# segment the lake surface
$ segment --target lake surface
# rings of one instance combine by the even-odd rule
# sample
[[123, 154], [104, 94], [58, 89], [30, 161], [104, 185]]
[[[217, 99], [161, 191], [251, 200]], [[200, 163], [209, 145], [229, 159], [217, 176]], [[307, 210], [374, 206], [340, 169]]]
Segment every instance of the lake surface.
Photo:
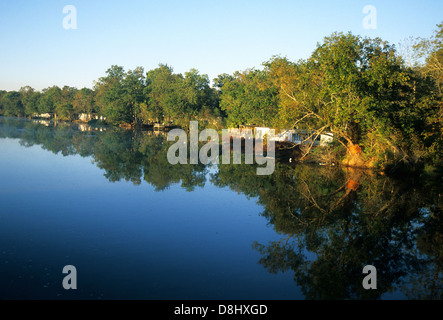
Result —
[[[165, 136], [149, 132], [127, 131], [116, 128], [4, 118], [0, 118], [0, 299], [151, 299], [155, 300], [194, 299], [283, 299], [441, 299], [443, 294], [443, 207], [441, 181], [395, 180], [371, 172], [318, 166], [278, 164], [272, 176], [257, 176], [254, 165], [170, 165], [167, 160], [168, 143]], [[377, 290], [365, 290], [362, 285], [364, 265], [377, 267]], [[67, 264], [77, 268], [77, 290], [65, 290], [61, 284], [65, 276], [62, 271]]]

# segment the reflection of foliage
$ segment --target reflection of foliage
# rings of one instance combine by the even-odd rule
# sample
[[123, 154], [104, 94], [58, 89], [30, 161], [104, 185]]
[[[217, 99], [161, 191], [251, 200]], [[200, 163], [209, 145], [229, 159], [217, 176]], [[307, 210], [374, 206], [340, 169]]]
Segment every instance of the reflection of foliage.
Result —
[[140, 184], [141, 182], [142, 171], [140, 165], [142, 154], [136, 150], [132, 139], [132, 134], [129, 132], [110, 132], [99, 136], [94, 153], [94, 158], [98, 167], [106, 170], [105, 177], [112, 181], [118, 181], [123, 178], [127, 181], [131, 181], [135, 184]]
[[301, 253], [299, 249], [288, 243], [290, 236], [277, 242], [271, 242], [267, 247], [254, 241], [253, 247], [262, 254], [263, 257], [260, 259], [259, 263], [263, 265], [269, 272], [275, 274], [279, 272], [284, 272], [290, 269], [297, 269], [304, 262], [304, 258]]
[[[219, 173], [213, 176], [213, 182], [220, 187], [228, 186], [249, 196], [257, 196], [259, 203], [264, 206], [263, 216], [273, 225], [276, 231], [284, 235], [284, 240], [266, 245], [255, 243], [253, 247], [263, 255], [259, 262], [271, 273], [293, 270], [295, 282], [300, 285], [307, 299], [374, 299], [401, 286], [401, 290], [407, 294], [406, 286], [411, 287], [412, 282], [422, 277], [426, 280], [432, 279], [420, 293], [414, 288], [411, 297], [441, 298], [442, 258], [442, 230], [443, 222], [434, 202], [440, 191], [429, 184], [425, 187], [413, 181], [404, 182], [362, 171], [303, 166], [289, 167], [277, 166], [273, 176], [257, 177], [250, 166], [221, 166]], [[362, 268], [369, 263], [377, 267], [378, 290], [364, 290], [362, 286]], [[428, 217], [425, 213], [427, 209], [433, 213]]]
[[195, 165], [188, 164], [184, 165], [171, 165], [167, 159], [167, 152], [170, 145], [163, 137], [157, 137], [157, 147], [152, 148], [150, 145], [153, 141], [151, 137], [147, 140], [148, 146], [144, 148], [148, 150], [155, 150], [155, 152], [145, 157], [142, 163], [145, 174], [145, 181], [155, 186], [158, 190], [162, 190], [174, 183], [179, 183], [181, 180], [181, 186], [188, 191], [192, 191], [196, 187], [203, 187], [206, 180], [206, 171], [205, 166], [201, 164]]
[[[254, 198], [265, 208], [262, 214], [284, 239], [266, 244], [254, 243], [253, 247], [262, 255], [259, 262], [271, 273], [290, 271], [294, 273], [294, 280], [301, 288], [307, 299], [370, 299], [379, 298], [385, 293], [399, 289], [409, 297], [416, 299], [443, 299], [443, 206], [441, 194], [441, 186], [430, 181], [398, 181], [366, 171], [303, 165], [290, 167], [277, 164], [274, 174], [269, 176], [257, 176], [255, 165], [220, 165], [217, 173], [211, 175], [211, 182], [220, 188], [227, 187], [250, 198]], [[49, 128], [35, 122], [6, 119], [0, 119], [0, 138], [20, 138], [23, 145], [30, 146], [38, 144], [47, 150], [65, 155], [77, 154], [92, 157], [98, 167], [103, 169], [107, 178], [111, 181], [127, 180], [139, 185], [143, 179], [160, 191], [179, 183], [188, 190], [204, 185], [208, 171], [204, 165], [170, 165], [167, 160], [167, 151], [170, 145], [163, 136], [150, 135], [146, 132], [128, 131], [112, 128], [102, 132], [95, 130], [81, 132], [72, 125], [62, 124]], [[362, 269], [368, 263], [377, 267], [378, 290], [364, 290], [362, 286]]]
[[137, 185], [141, 183], [142, 179], [155, 187], [157, 191], [166, 189], [173, 184], [180, 183], [186, 190], [190, 191], [197, 186], [204, 186], [206, 179], [206, 170], [204, 165], [170, 165], [167, 160], [167, 151], [169, 146], [164, 136], [156, 136], [150, 135], [146, 132], [128, 131], [113, 127], [105, 131], [96, 130], [92, 127], [88, 127], [89, 131], [82, 132], [76, 129], [74, 125], [62, 123], [49, 123], [50, 128], [36, 122], [13, 119], [0, 119], [0, 137], [19, 138], [24, 146], [41, 145], [43, 149], [56, 153], [60, 153], [64, 156], [78, 154], [84, 157], [90, 156], [98, 167], [105, 171], [105, 176], [109, 181], [114, 182], [122, 180], [130, 181]]
[[443, 265], [443, 212], [440, 202], [440, 206], [436, 206], [434, 210], [430, 214], [426, 216], [423, 222], [423, 226], [420, 230], [418, 234], [417, 246], [421, 252], [427, 256], [429, 260], [429, 262], [423, 272], [412, 276], [410, 287], [405, 288], [406, 293], [410, 298], [419, 299], [443, 299], [443, 274], [440, 272]]

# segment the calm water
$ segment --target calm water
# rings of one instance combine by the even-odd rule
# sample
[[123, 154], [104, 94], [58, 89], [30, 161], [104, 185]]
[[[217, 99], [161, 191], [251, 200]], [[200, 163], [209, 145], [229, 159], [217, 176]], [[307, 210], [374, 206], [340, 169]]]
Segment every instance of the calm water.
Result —
[[[393, 299], [442, 298], [443, 222], [441, 184], [432, 182], [398, 181], [366, 172], [320, 167], [278, 165], [273, 176], [257, 177], [254, 166], [244, 165], [205, 166], [201, 165], [169, 165], [166, 157], [168, 145], [164, 136], [116, 129], [0, 118], [0, 299], [352, 299], [370, 298]], [[362, 268], [370, 263], [377, 268], [377, 290], [364, 290]], [[78, 290], [63, 290], [64, 265], [74, 265], [77, 269]]]

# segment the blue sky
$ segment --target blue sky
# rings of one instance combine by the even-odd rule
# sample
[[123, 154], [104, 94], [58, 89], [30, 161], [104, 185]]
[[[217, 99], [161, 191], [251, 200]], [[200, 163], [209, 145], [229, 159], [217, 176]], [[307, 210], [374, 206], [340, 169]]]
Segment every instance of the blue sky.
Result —
[[[160, 63], [171, 65], [175, 72], [183, 73], [194, 67], [212, 79], [222, 73], [228, 73], [253, 67], [260, 68], [262, 63], [277, 54], [287, 57], [291, 60], [306, 59], [324, 37], [335, 31], [351, 32], [360, 36], [379, 37], [396, 45], [406, 37], [429, 37], [437, 24], [443, 21], [443, 0], [404, 1], [332, 0], [305, 1], [291, 0], [228, 0], [212, 1], [188, 0], [176, 1], [128, 0], [124, 1], [96, 0], [91, 1], [61, 0], [16, 0], [12, 1], [2, 0], [0, 4], [0, 89], [17, 90], [22, 86], [29, 85], [39, 90], [53, 85], [83, 87], [92, 87], [93, 81], [104, 75], [106, 70], [114, 64], [123, 66], [126, 70], [141, 66], [147, 70], [155, 68]], [[64, 5], [73, 5], [77, 10], [77, 30], [67, 30], [63, 28], [63, 20], [66, 15], [62, 12]], [[377, 10], [377, 26], [376, 30], [363, 28], [363, 8], [367, 5], [373, 5]]]

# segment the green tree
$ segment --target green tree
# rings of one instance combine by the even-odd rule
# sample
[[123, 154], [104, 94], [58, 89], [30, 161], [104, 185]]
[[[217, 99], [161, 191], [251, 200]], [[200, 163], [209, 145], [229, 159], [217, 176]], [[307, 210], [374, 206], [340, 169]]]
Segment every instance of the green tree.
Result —
[[53, 86], [42, 90], [42, 95], [39, 100], [38, 108], [37, 108], [39, 113], [41, 114], [48, 113], [55, 113], [56, 109], [56, 106], [60, 103], [62, 94], [62, 90], [57, 86]]
[[183, 80], [182, 76], [173, 74], [173, 68], [167, 65], [160, 64], [158, 68], [151, 70], [147, 73], [147, 85], [145, 92], [148, 100], [147, 101], [145, 112], [146, 116], [151, 120], [160, 122], [165, 121], [170, 122], [178, 109], [182, 106], [176, 105], [176, 89], [179, 85], [177, 83]]
[[137, 115], [140, 111], [140, 106], [144, 99], [143, 94], [145, 80], [142, 67], [126, 73], [122, 67], [114, 65], [106, 71], [106, 76], [100, 78], [94, 87], [97, 99], [96, 100], [101, 110], [109, 122], [116, 124], [121, 124], [125, 123], [130, 124], [137, 122]]
[[41, 94], [40, 92], [36, 91], [31, 87], [29, 86], [25, 86], [27, 87], [22, 87], [20, 90], [21, 96], [21, 100], [24, 107], [24, 111], [26, 116], [32, 116], [38, 113], [38, 109], [39, 101]]
[[158, 68], [151, 70], [147, 73], [146, 80], [147, 85], [144, 93], [147, 100], [141, 106], [141, 114], [144, 122], [164, 122], [179, 125], [183, 127], [189, 126], [189, 121], [193, 119], [200, 120], [208, 120], [214, 123], [214, 118], [220, 115], [218, 108], [218, 96], [216, 90], [210, 87], [210, 83], [207, 75], [201, 75], [195, 68], [185, 73], [184, 77], [180, 74], [174, 74], [172, 68], [167, 65], [160, 64]]
[[416, 42], [415, 48], [420, 58], [424, 59], [424, 63], [421, 67], [424, 74], [428, 75], [433, 78], [436, 82], [439, 89], [439, 93], [443, 95], [443, 22], [438, 25], [434, 33], [431, 37], [427, 39], [420, 38], [417, 44]]
[[78, 90], [75, 95], [72, 102], [74, 111], [77, 114], [85, 113], [87, 114], [91, 114], [95, 112], [96, 112], [95, 99], [94, 91], [88, 88], [83, 88], [79, 90]]
[[413, 141], [417, 141], [416, 146], [424, 142], [421, 138], [425, 126], [423, 114], [434, 111], [427, 104], [420, 104], [427, 98], [422, 92], [414, 91], [414, 81], [423, 83], [422, 79], [412, 78], [410, 73], [396, 53], [395, 48], [380, 39], [363, 38], [349, 34], [335, 33], [325, 38], [308, 60], [291, 63], [285, 59], [277, 57], [267, 63], [266, 67], [279, 91], [279, 122], [283, 125], [299, 126], [315, 130], [315, 136], [325, 132], [332, 132], [338, 142], [344, 146], [348, 153], [345, 163], [351, 165], [369, 165], [376, 162], [383, 162], [392, 156], [392, 160], [417, 161], [417, 155], [413, 151]]
[[211, 88], [209, 79], [206, 74], [201, 75], [197, 69], [191, 69], [190, 71], [185, 73], [184, 84], [186, 88], [186, 96], [196, 117], [200, 121], [202, 126], [216, 125], [220, 123], [220, 119], [222, 115], [219, 104], [219, 94], [215, 88]]
[[14, 91], [10, 91], [3, 95], [2, 100], [2, 102], [3, 112], [5, 116], [21, 117], [25, 115], [25, 113], [23, 105], [21, 101], [21, 97], [20, 92]]
[[228, 126], [248, 125], [267, 126], [273, 126], [277, 112], [278, 102], [278, 92], [275, 86], [270, 81], [267, 72], [259, 70], [249, 70], [242, 73], [236, 72], [232, 78], [227, 77], [217, 78], [218, 86], [222, 84], [221, 91], [221, 95], [220, 108], [228, 115], [227, 122]]
[[62, 120], [73, 120], [74, 118], [74, 113], [73, 102], [76, 94], [78, 90], [74, 87], [64, 86], [61, 91], [60, 100], [56, 102], [56, 106], [55, 110], [58, 118]]
[[124, 89], [124, 97], [123, 99], [129, 110], [132, 110], [132, 122], [138, 124], [142, 123], [143, 118], [139, 116], [140, 114], [142, 104], [146, 102], [146, 98], [144, 94], [144, 90], [146, 86], [146, 81], [144, 73], [144, 69], [141, 67], [137, 67], [136, 69], [130, 70], [126, 73], [124, 78], [122, 82]]
[[132, 119], [132, 110], [128, 110], [127, 106], [122, 98], [124, 91], [122, 82], [124, 78], [124, 71], [123, 67], [114, 65], [106, 71], [106, 77], [101, 77], [95, 85], [95, 90], [97, 94], [97, 103], [99, 104], [101, 111], [111, 123], [119, 124], [124, 123], [130, 123]]
[[420, 89], [427, 91], [427, 99], [422, 101], [421, 106], [429, 107], [433, 107], [433, 112], [429, 112], [425, 109], [423, 116], [429, 129], [424, 132], [425, 135], [424, 140], [431, 140], [431, 146], [427, 145], [428, 155], [434, 157], [434, 163], [438, 164], [442, 167], [443, 147], [443, 22], [438, 25], [433, 35], [427, 39], [419, 38], [414, 47], [415, 53], [423, 61], [412, 71], [427, 77], [427, 80], [431, 80], [436, 86], [430, 85], [426, 87], [418, 86], [417, 90], [414, 86], [414, 90], [420, 91]]
[[3, 90], [0, 90], [0, 116], [3, 115], [3, 108], [2, 99], [3, 97], [7, 92]]

